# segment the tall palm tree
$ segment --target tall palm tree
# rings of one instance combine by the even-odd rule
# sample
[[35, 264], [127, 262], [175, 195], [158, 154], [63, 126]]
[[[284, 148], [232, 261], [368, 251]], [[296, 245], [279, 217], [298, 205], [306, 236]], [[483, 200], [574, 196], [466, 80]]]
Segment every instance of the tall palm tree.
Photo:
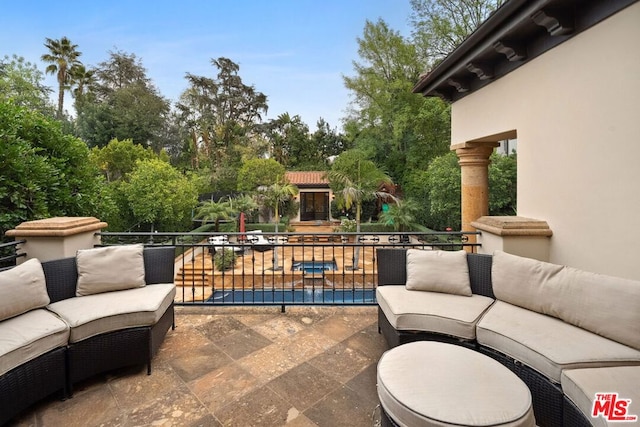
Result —
[[77, 60], [81, 53], [77, 49], [78, 45], [72, 44], [68, 37], [63, 37], [59, 40], [46, 38], [45, 46], [50, 52], [41, 56], [41, 60], [49, 64], [45, 70], [47, 74], [56, 74], [59, 87], [58, 96], [58, 101], [57, 116], [62, 117], [64, 98], [64, 91], [69, 88], [70, 78], [70, 70], [81, 63]]
[[[379, 198], [386, 200], [389, 199], [395, 200], [395, 197], [388, 193], [380, 190], [382, 184], [392, 184], [391, 178], [386, 174], [372, 161], [358, 158], [352, 168], [347, 171], [340, 169], [329, 170], [328, 177], [335, 194], [338, 206], [348, 209], [355, 205], [356, 209], [356, 232], [360, 234], [361, 228], [361, 222], [362, 202]], [[359, 260], [359, 245], [354, 250], [353, 269], [357, 271]]]
[[[279, 206], [288, 201], [298, 193], [298, 188], [294, 185], [286, 182], [284, 183], [275, 183], [266, 188], [264, 200], [266, 205], [274, 208], [275, 218], [275, 226], [276, 240], [277, 238], [279, 219]], [[274, 270], [278, 270], [279, 268], [277, 248], [277, 243], [274, 247]]]

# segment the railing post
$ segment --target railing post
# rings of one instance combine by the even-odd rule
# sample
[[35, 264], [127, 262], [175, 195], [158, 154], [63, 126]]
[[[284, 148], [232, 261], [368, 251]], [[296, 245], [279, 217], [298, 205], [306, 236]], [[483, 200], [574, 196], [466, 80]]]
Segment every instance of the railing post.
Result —
[[492, 254], [496, 249], [516, 255], [537, 259], [541, 261], [549, 261], [551, 237], [553, 233], [546, 221], [514, 216], [484, 216], [471, 224], [481, 232], [479, 240], [482, 244], [480, 253]]
[[22, 239], [26, 242], [20, 246], [20, 250], [26, 252], [27, 256], [19, 259], [18, 263], [34, 258], [44, 261], [75, 256], [78, 249], [88, 249], [100, 244], [100, 237], [95, 234], [109, 225], [93, 217], [55, 217], [46, 219], [24, 222], [13, 229], [6, 232], [7, 236], [13, 237], [17, 240]]

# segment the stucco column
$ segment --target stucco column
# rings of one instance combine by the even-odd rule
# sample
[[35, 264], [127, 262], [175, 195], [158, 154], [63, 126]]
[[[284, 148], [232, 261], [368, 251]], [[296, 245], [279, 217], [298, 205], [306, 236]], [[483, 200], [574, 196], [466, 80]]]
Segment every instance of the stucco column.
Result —
[[101, 238], [95, 234], [109, 225], [93, 217], [54, 217], [45, 219], [23, 222], [14, 229], [7, 231], [5, 234], [18, 240], [26, 240], [19, 247], [22, 252], [26, 253], [26, 257], [18, 259], [18, 263], [34, 258], [44, 261], [75, 256], [78, 249], [88, 249], [100, 244]]
[[[493, 151], [493, 149], [499, 145], [497, 142], [480, 142], [476, 143], [467, 143], [451, 146], [455, 150], [459, 159], [459, 163], [461, 167], [461, 216], [462, 224], [461, 231], [477, 231], [470, 223], [481, 217], [488, 215], [489, 211], [488, 199], [489, 195], [488, 182], [488, 172], [489, 158]], [[476, 243], [476, 236], [469, 236], [469, 243]]]

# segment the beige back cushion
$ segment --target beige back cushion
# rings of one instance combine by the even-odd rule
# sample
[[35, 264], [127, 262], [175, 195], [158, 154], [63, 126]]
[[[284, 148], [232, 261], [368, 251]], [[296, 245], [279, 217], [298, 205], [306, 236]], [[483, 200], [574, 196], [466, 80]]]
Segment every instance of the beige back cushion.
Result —
[[145, 286], [145, 274], [143, 254], [143, 245], [125, 245], [83, 250], [78, 250], [76, 258], [77, 262], [78, 278], [76, 295], [81, 296], [126, 289], [136, 288]]
[[47, 291], [45, 278], [43, 270], [39, 260], [35, 259], [31, 259], [9, 270], [0, 272], [0, 321], [22, 314], [31, 310], [43, 307], [49, 304], [50, 300]]
[[472, 296], [467, 260], [467, 255], [465, 251], [448, 251], [407, 249], [406, 265], [407, 273], [406, 289], [413, 290], [439, 292], [467, 296]]
[[558, 318], [566, 322], [640, 350], [640, 282], [611, 276], [587, 272], [569, 267], [547, 263], [496, 251], [493, 258], [492, 274], [493, 290], [497, 299], [531, 310]]

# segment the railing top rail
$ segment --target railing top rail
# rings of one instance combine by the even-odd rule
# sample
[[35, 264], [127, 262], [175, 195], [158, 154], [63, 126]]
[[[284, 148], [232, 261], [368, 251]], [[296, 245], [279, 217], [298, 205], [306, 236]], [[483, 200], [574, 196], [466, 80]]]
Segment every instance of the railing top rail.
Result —
[[22, 244], [26, 242], [26, 240], [22, 239], [24, 240], [19, 240], [2, 243], [0, 243], [0, 249], [7, 247], [18, 246], [16, 245]]
[[[476, 231], [441, 231], [419, 232], [410, 231], [406, 232], [388, 231], [372, 231], [350, 232], [335, 231], [327, 232], [305, 231], [307, 232], [269, 231], [261, 231], [262, 234], [272, 235], [276, 234], [283, 235], [302, 235], [329, 235], [329, 234], [344, 235], [417, 235], [479, 235], [480, 233]], [[97, 235], [108, 236], [187, 236], [185, 235], [202, 236], [231, 235], [230, 236], [251, 234], [251, 231], [239, 232], [240, 231], [229, 232], [225, 231], [211, 232], [103, 232], [94, 233]]]

